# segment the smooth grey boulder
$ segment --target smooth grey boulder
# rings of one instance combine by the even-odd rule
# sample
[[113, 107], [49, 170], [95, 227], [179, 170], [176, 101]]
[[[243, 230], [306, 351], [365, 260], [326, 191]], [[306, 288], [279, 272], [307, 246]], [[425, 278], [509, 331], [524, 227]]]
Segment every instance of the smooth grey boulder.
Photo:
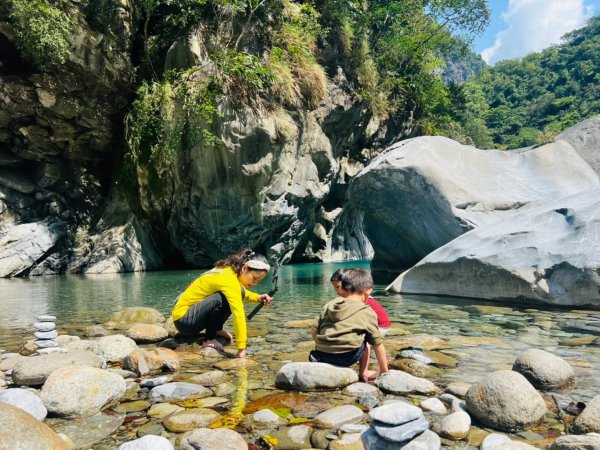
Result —
[[358, 375], [353, 369], [338, 367], [326, 363], [306, 362], [286, 363], [279, 371], [276, 377], [276, 386], [281, 389], [294, 389], [302, 391], [307, 391], [330, 390], [343, 388], [358, 381]]
[[466, 403], [469, 414], [473, 416], [483, 423], [493, 428], [508, 431], [521, 430], [542, 420], [547, 411], [545, 403], [542, 397], [528, 381], [519, 373], [508, 370], [500, 370], [490, 374], [471, 386], [466, 395]]
[[593, 433], [582, 435], [572, 435], [562, 436], [555, 440], [550, 447], [549, 450], [600, 450], [600, 434]]
[[569, 128], [558, 135], [555, 140], [563, 140], [569, 143], [577, 152], [582, 159], [600, 176], [600, 115], [596, 115]]
[[573, 431], [578, 434], [591, 433], [600, 433], [600, 396], [596, 396], [589, 402], [583, 411], [576, 419], [572, 426]]
[[416, 377], [405, 372], [397, 370], [390, 370], [383, 374], [373, 383], [383, 391], [389, 393], [400, 395], [411, 393], [431, 394], [437, 391], [435, 384], [430, 381], [423, 378]]
[[512, 370], [522, 374], [534, 387], [545, 390], [557, 389], [574, 384], [575, 375], [574, 371], [568, 362], [563, 359], [543, 350], [537, 349], [528, 349], [517, 357], [513, 365]]
[[124, 395], [126, 388], [126, 381], [119, 375], [110, 371], [84, 366], [67, 366], [55, 371], [49, 376], [41, 390], [40, 397], [49, 412], [62, 417], [70, 417], [91, 416], [97, 414], [103, 409], [115, 403]]
[[600, 306], [600, 278], [597, 274], [600, 269], [600, 241], [597, 237], [600, 232], [600, 189], [594, 189], [569, 197], [547, 202], [541, 206], [522, 208], [509, 217], [484, 225], [461, 236], [430, 254], [412, 268], [401, 274], [387, 289], [393, 292], [420, 294], [437, 294], [498, 300], [518, 298], [541, 304], [580, 306]]
[[25, 389], [17, 388], [12, 388], [0, 392], [0, 402], [10, 404], [13, 406], [17, 407], [30, 414], [38, 420], [42, 421], [46, 418], [47, 410], [42, 401], [37, 395]]
[[561, 141], [539, 147], [512, 151], [482, 150], [463, 145], [445, 137], [427, 136], [402, 141], [393, 145], [375, 159], [352, 180], [348, 194], [351, 205], [364, 213], [364, 231], [375, 250], [372, 265], [374, 270], [398, 273], [409, 268], [428, 254], [468, 231], [511, 215], [525, 205], [542, 203], [598, 187], [600, 183], [597, 175], [567, 142]]
[[13, 368], [12, 376], [15, 384], [32, 386], [44, 384], [44, 383], [51, 373], [65, 366], [78, 365], [82, 365], [99, 368], [102, 366], [102, 360], [96, 355], [90, 352], [82, 351], [71, 351], [67, 353], [55, 353], [44, 355], [21, 358], [17, 361]]

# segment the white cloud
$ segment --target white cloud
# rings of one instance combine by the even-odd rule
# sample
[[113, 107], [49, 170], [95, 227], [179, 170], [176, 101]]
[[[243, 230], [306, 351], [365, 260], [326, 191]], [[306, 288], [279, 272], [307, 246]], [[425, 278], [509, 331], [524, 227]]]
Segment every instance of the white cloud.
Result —
[[553, 44], [559, 43], [562, 36], [568, 32], [581, 27], [593, 12], [593, 7], [585, 4], [585, 0], [509, 0], [508, 8], [501, 16], [507, 26], [497, 33], [494, 44], [482, 51], [481, 55], [486, 62], [493, 64], [501, 60], [522, 57], [529, 53], [539, 51]]

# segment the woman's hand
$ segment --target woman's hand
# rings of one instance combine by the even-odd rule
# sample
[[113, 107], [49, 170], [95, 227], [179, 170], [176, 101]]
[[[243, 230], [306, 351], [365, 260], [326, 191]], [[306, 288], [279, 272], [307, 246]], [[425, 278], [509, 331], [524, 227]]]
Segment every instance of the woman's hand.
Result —
[[235, 355], [236, 358], [245, 358], [246, 356], [246, 349], [241, 349], [237, 351]]
[[259, 298], [259, 303], [260, 301], [263, 305], [267, 305], [273, 301], [272, 297], [267, 294], [261, 294]]

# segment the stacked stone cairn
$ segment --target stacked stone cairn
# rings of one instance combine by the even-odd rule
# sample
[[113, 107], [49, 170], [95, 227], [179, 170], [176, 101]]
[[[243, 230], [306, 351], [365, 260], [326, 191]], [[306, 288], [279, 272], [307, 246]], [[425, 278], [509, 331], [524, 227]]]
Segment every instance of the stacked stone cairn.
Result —
[[370, 411], [369, 415], [372, 420], [370, 429], [361, 436], [365, 450], [380, 450], [410, 448], [422, 448], [433, 449], [440, 448], [440, 439], [436, 434], [429, 430], [429, 423], [420, 408], [400, 401], [392, 401]]
[[45, 314], [38, 317], [36, 322], [33, 325], [36, 331], [34, 333], [35, 339], [34, 343], [37, 348], [37, 353], [51, 353], [59, 350], [57, 342], [55, 340], [58, 335], [55, 322], [57, 317]]

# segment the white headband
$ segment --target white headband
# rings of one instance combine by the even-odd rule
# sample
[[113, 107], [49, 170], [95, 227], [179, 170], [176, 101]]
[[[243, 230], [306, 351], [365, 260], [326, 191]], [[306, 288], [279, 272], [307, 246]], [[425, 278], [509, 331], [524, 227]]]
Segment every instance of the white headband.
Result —
[[270, 265], [264, 262], [259, 260], [251, 259], [244, 264], [246, 264], [248, 268], [256, 270], [262, 270], [269, 271], [270, 269]]

